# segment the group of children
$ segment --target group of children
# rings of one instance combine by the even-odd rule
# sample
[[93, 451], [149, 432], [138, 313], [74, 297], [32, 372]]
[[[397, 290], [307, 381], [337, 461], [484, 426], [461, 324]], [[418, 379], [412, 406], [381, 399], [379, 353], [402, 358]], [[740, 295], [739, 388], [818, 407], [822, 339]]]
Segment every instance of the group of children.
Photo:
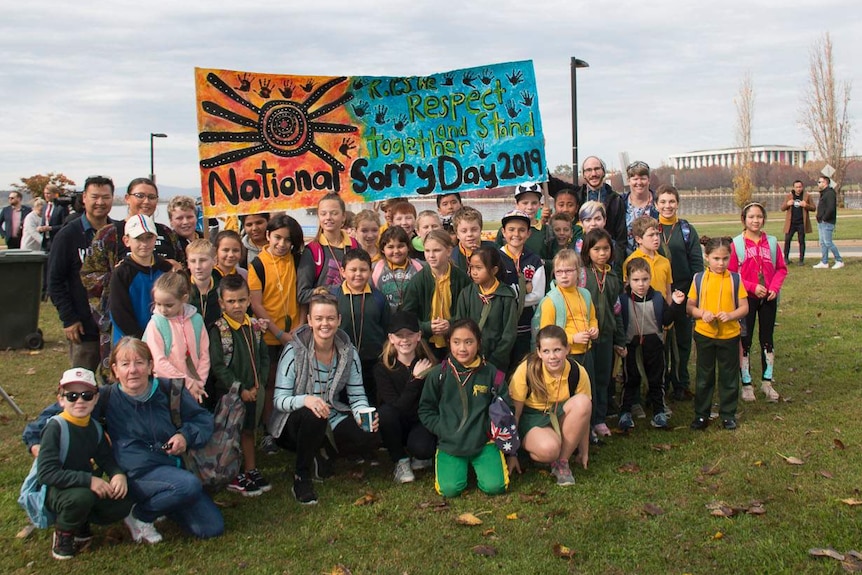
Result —
[[[644, 215], [630, 226], [638, 248], [619, 266], [601, 202], [588, 202], [579, 208], [571, 190], [557, 192], [553, 216], [548, 205], [538, 217], [543, 193], [537, 184], [517, 187], [515, 209], [504, 215], [497, 243], [482, 240], [483, 216], [454, 193], [437, 196], [438, 212], [417, 212], [407, 200], [388, 202], [382, 226], [375, 210], [363, 210], [351, 218], [338, 194], [327, 194], [318, 204], [319, 231], [306, 246], [298, 222], [286, 214], [257, 214], [244, 217], [244, 236], [224, 230], [212, 240], [194, 240], [186, 248], [187, 274], [176, 272], [154, 251], [155, 225], [151, 217], [137, 214], [126, 222], [123, 240], [131, 251], [111, 277], [111, 312], [115, 335], [144, 337], [154, 356], [156, 377], [181, 379], [199, 401], [211, 406], [239, 380], [246, 413], [242, 434], [243, 469], [228, 488], [250, 497], [270, 490], [255, 461], [255, 433], [261, 421], [271, 420], [276, 370], [284, 348], [305, 321], [315, 288], [325, 287], [335, 298], [341, 328], [358, 353], [367, 401], [379, 409], [380, 435], [395, 466], [396, 482], [412, 482], [415, 470], [429, 467], [436, 448], [437, 490], [450, 497], [464, 490], [469, 465], [476, 470], [481, 490], [494, 494], [506, 489], [509, 474], [498, 450], [488, 448], [488, 404], [496, 396], [508, 397], [504, 380], [535, 347], [535, 334], [545, 326], [558, 326], [570, 358], [584, 366], [593, 406], [589, 425], [594, 440], [611, 433], [605, 421], [614, 405], [616, 370], [625, 373], [617, 426], [627, 432], [642, 415], [641, 385], [646, 383], [653, 427], [666, 428], [671, 414], [664, 392], [670, 384], [678, 400], [690, 395], [687, 365], [693, 336], [698, 351], [693, 430], [707, 427], [717, 378], [720, 398], [719, 415], [725, 428], [735, 429], [740, 373], [745, 401], [754, 400], [749, 355], [755, 320], [759, 318], [763, 368], [761, 389], [769, 401], [775, 401], [773, 329], [779, 291], [787, 270], [782, 255], [762, 230], [767, 215], [761, 204], [748, 204], [741, 215], [745, 230], [738, 238], [704, 238], [706, 271], [696, 231], [677, 215], [679, 193], [669, 185], [658, 189], [659, 221]], [[261, 446], [267, 451], [275, 443], [266, 435]]]

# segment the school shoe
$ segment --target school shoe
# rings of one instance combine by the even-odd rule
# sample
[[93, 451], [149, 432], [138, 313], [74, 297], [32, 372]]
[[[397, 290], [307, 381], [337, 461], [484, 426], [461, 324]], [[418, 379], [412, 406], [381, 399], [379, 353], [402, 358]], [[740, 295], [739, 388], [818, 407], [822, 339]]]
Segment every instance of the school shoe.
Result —
[[333, 476], [334, 472], [332, 460], [320, 453], [318, 453], [313, 457], [312, 468], [313, 472], [312, 476], [312, 480], [318, 482], [323, 482], [324, 480]]
[[272, 489], [272, 485], [265, 479], [257, 468], [255, 468], [245, 473], [246, 477], [257, 486], [262, 493], [268, 492]]
[[835, 262], [831, 269], [835, 270], [836, 269], [840, 269], [846, 266], [845, 265], [843, 262], [844, 261], [838, 261], [836, 262]]
[[273, 436], [269, 434], [265, 434], [261, 440], [260, 444], [260, 448], [262, 452], [268, 455], [273, 455], [278, 453], [279, 449], [277, 445]]
[[561, 459], [551, 463], [551, 473], [556, 479], [556, 484], [559, 486], [570, 486], [575, 484], [575, 480], [567, 460]]
[[423, 459], [411, 458], [410, 464], [411, 470], [415, 471], [420, 470], [428, 469], [433, 467], [433, 459]]
[[89, 522], [86, 522], [74, 532], [74, 540], [79, 550], [84, 548], [90, 544], [94, 537]]
[[410, 458], [402, 458], [396, 463], [396, 467], [394, 473], [394, 482], [401, 484], [412, 482], [416, 479], [410, 465]]
[[735, 419], [731, 418], [728, 418], [723, 420], [722, 425], [724, 429], [732, 431], [737, 429], [738, 425]]
[[632, 418], [632, 414], [628, 412], [623, 412], [620, 416], [618, 426], [621, 431], [628, 431], [634, 428], [635, 426]]
[[665, 413], [658, 413], [653, 416], [651, 421], [651, 425], [656, 428], [662, 429], [666, 429], [668, 426], [668, 415]]
[[301, 505], [314, 505], [318, 503], [317, 495], [314, 490], [312, 481], [309, 479], [305, 479], [295, 476], [294, 483], [292, 490], [295, 498]]
[[135, 518], [132, 511], [123, 521], [129, 530], [134, 541], [137, 543], [145, 542], [149, 544], [156, 544], [162, 541], [162, 535], [157, 531], [152, 523], [148, 523]]
[[779, 401], [780, 395], [773, 389], [771, 381], [763, 381], [761, 387], [761, 391], [766, 397], [767, 402], [774, 403]]
[[634, 404], [631, 408], [631, 415], [637, 418], [641, 419], [646, 418], [646, 414], [643, 408], [640, 404]]
[[73, 558], [76, 552], [73, 532], [55, 529], [53, 536], [52, 547], [52, 555], [55, 559], [64, 560]]
[[593, 426], [593, 431], [597, 437], [609, 437], [612, 433], [608, 427], [605, 423], [601, 423]]
[[741, 395], [742, 400], [748, 402], [752, 402], [756, 401], [756, 397], [753, 390], [753, 386], [749, 384], [750, 385], [743, 385]]
[[741, 383], [745, 386], [750, 385], [752, 381], [750, 370], [750, 356], [743, 356], [740, 361]]
[[826, 262], [822, 262], [822, 261], [817, 264], [813, 266], [811, 266], [815, 269], [828, 269], [829, 267], [828, 263]]
[[709, 424], [709, 420], [705, 418], [701, 417], [696, 417], [690, 425], [690, 429], [696, 431], [705, 430]]

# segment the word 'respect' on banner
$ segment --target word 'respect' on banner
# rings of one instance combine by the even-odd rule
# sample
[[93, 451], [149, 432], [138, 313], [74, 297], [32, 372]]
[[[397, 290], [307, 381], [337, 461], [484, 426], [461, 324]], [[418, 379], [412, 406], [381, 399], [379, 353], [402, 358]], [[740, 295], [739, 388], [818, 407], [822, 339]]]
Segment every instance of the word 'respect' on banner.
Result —
[[413, 77], [351, 77], [289, 76], [197, 68], [195, 72], [200, 162], [204, 212], [208, 217], [275, 211], [315, 206], [324, 193], [337, 191], [347, 203], [372, 201], [395, 197], [471, 191], [544, 179], [546, 163], [533, 64], [529, 60]]

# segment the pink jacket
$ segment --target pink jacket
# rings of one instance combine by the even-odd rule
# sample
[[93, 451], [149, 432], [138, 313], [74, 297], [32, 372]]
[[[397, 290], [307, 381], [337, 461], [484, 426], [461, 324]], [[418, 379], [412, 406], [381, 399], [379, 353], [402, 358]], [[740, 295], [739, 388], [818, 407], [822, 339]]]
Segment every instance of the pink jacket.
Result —
[[743, 235], [743, 239], [745, 247], [745, 256], [741, 268], [733, 244], [731, 244], [730, 259], [728, 267], [730, 271], [739, 273], [744, 286], [749, 295], [753, 297], [756, 288], [759, 283], [759, 276], [762, 272], [767, 291], [779, 292], [788, 273], [780, 244], [776, 252], [777, 262], [773, 262], [770, 247], [765, 233], [761, 233], [758, 245]]
[[[144, 332], [144, 338], [154, 358], [154, 372], [157, 377], [187, 379], [187, 388], [189, 383], [194, 382], [202, 389], [210, 371], [209, 340], [206, 329], [202, 328], [200, 332], [200, 342], [195, 342], [195, 331], [191, 320], [192, 316], [198, 313], [192, 305], [185, 304], [182, 314], [168, 319], [172, 334], [172, 344], [168, 355], [165, 354], [165, 341], [157, 327], [154, 319], [150, 320]], [[189, 353], [200, 380], [189, 377], [186, 366], [186, 352], [188, 348]]]

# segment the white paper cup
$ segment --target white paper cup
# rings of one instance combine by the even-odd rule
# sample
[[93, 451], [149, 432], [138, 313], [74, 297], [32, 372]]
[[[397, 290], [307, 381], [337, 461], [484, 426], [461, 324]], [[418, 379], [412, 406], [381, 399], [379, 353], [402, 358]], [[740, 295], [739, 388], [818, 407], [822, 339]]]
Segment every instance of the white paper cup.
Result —
[[364, 431], [368, 432], [372, 432], [372, 424], [376, 410], [376, 408], [372, 407], [367, 407], [363, 408], [359, 408], [358, 412], [360, 419], [361, 427]]

